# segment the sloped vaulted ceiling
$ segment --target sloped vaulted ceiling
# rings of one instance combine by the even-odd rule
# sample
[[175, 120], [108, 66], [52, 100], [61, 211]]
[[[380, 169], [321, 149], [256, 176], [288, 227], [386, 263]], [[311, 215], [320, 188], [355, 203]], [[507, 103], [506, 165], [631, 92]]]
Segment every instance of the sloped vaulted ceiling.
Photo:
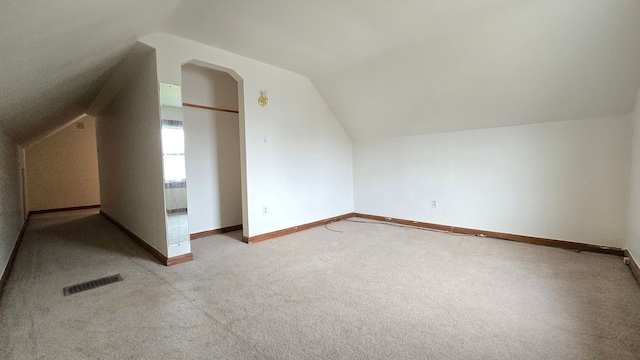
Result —
[[362, 0], [338, 1], [236, 1], [220, 5], [204, 0], [193, 0], [183, 3], [167, 28], [170, 32], [307, 75], [313, 82], [352, 138], [378, 137], [449, 131], [628, 114], [632, 111], [640, 82], [640, 0], [406, 0], [397, 2]]
[[140, 36], [159, 30], [176, 8], [178, 1], [166, 0], [161, 1], [145, 0], [128, 1], [70, 0], [42, 1], [26, 0], [2, 0], [0, 4], [0, 122], [5, 132], [21, 145], [27, 145], [44, 134], [59, 127], [85, 112], [109, 76], [111, 69], [124, 57]]
[[640, 79], [640, 1], [530, 1], [496, 11], [474, 25], [449, 34], [398, 48], [370, 60], [315, 79], [315, 84], [353, 137], [374, 137], [450, 131], [629, 114], [633, 110]]
[[632, 111], [640, 82], [640, 0], [407, 0], [399, 2], [362, 0], [341, 1], [243, 0], [225, 1], [197, 0], [131, 1], [63, 0], [54, 2], [6, 0], [0, 6], [0, 119], [6, 132], [22, 144], [86, 111], [114, 67], [140, 36], [157, 31], [169, 32], [309, 76], [352, 138], [362, 138], [448, 131], [627, 114]]

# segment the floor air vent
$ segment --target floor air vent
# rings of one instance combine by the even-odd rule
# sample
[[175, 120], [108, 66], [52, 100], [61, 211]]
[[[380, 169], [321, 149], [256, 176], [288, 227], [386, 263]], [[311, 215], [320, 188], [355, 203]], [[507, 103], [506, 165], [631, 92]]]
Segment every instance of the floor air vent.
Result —
[[84, 291], [92, 289], [106, 285], [120, 281], [122, 281], [120, 274], [114, 275], [102, 278], [71, 286], [63, 288], [64, 296], [70, 295]]

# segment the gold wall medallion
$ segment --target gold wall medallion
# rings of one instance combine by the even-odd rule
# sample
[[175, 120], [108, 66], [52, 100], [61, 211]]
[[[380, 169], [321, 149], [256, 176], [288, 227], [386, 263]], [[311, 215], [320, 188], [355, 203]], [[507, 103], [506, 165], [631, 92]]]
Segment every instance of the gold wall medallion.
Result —
[[260, 93], [260, 95], [258, 99], [258, 104], [263, 107], [267, 105], [268, 101], [267, 92], [267, 90], [261, 90]]

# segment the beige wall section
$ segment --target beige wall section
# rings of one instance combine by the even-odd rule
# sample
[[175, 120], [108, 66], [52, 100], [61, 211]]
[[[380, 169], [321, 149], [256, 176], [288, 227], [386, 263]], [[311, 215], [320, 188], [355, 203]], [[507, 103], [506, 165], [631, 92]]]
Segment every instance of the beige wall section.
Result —
[[27, 206], [28, 211], [74, 207], [100, 204], [97, 154], [95, 130], [95, 119], [90, 116], [84, 116], [37, 143], [27, 148], [25, 152], [26, 158], [26, 184]]
[[187, 192], [189, 211], [189, 228], [191, 233], [206, 231], [242, 224], [242, 211], [238, 114], [233, 114], [216, 112], [200, 109], [185, 108], [184, 115], [185, 145], [187, 180]]
[[151, 52], [140, 60], [131, 78], [122, 78], [125, 82], [120, 90], [99, 114], [97, 120], [97, 138], [102, 210], [119, 222], [167, 257], [168, 251], [166, 232], [163, 184], [160, 108], [159, 101], [155, 54]]
[[640, 93], [639, 93], [634, 113], [632, 115], [634, 129], [633, 130], [632, 152], [631, 171], [629, 191], [628, 231], [627, 236], [627, 248], [632, 255], [636, 262], [640, 262]]
[[232, 76], [227, 73], [191, 64], [185, 64], [182, 68], [182, 84], [183, 102], [232, 110], [238, 110], [238, 86], [237, 82]]
[[[189, 228], [191, 233], [195, 233], [242, 224], [241, 174], [240, 161], [240, 139], [238, 114], [186, 107], [184, 113], [185, 147], [187, 183], [187, 192], [189, 211]], [[238, 84], [229, 74], [207, 68], [191, 65], [184, 65], [182, 75], [183, 102], [213, 107], [238, 110]]]
[[0, 129], [0, 277], [4, 274], [11, 253], [14, 247], [22, 225], [24, 221], [22, 206], [22, 196], [21, 189], [19, 155], [20, 150]]

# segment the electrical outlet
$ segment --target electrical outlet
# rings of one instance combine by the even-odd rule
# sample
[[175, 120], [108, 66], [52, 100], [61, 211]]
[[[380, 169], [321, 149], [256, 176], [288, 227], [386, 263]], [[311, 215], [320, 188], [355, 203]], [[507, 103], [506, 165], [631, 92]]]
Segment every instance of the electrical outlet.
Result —
[[623, 257], [623, 262], [625, 265], [629, 265], [630, 263], [630, 261], [628, 257]]
[[434, 208], [438, 208], [438, 204], [439, 205], [437, 200], [433, 200], [432, 198], [431, 203], [431, 207]]
[[262, 207], [262, 214], [264, 215], [268, 215], [268, 208], [266, 205]]

